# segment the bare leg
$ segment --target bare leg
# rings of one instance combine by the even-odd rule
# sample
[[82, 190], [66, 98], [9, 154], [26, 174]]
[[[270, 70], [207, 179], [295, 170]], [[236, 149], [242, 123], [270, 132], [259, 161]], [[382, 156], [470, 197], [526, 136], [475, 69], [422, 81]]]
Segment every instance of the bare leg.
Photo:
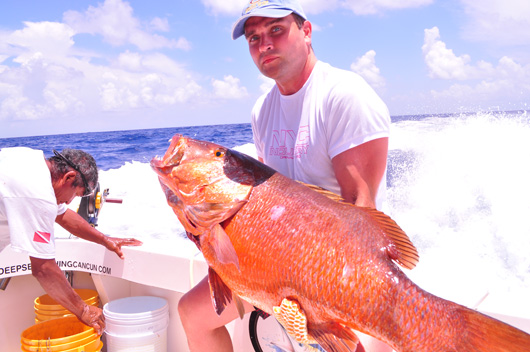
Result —
[[[210, 295], [210, 291], [207, 276], [180, 299], [178, 308], [180, 316], [188, 341], [188, 345], [191, 352], [215, 351], [224, 352], [233, 352], [233, 346], [228, 330], [224, 326], [239, 316], [233, 300], [227, 307], [219, 317], [213, 307]], [[243, 302], [247, 313], [253, 310], [253, 306], [246, 302]]]
[[[228, 305], [219, 317], [213, 307], [210, 295], [210, 291], [207, 276], [194, 287], [180, 299], [178, 308], [180, 317], [188, 340], [188, 345], [191, 352], [209, 352], [213, 350], [217, 352], [233, 352], [233, 347], [231, 339], [225, 325], [239, 317], [235, 304], [233, 302]], [[358, 346], [357, 352], [369, 351], [370, 352], [388, 352], [393, 351], [388, 345], [360, 332], [356, 332], [360, 339], [362, 344]], [[251, 311], [255, 308], [247, 302], [243, 301], [246, 313]]]

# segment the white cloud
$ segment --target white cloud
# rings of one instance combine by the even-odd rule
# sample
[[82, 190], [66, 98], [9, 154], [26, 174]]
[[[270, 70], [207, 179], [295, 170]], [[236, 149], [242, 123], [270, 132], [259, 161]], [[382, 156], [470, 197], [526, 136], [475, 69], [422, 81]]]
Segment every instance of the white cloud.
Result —
[[[188, 50], [192, 47], [184, 37], [177, 40], [171, 39], [152, 33], [143, 28], [141, 23], [133, 14], [133, 10], [129, 3], [119, 0], [105, 0], [105, 2], [95, 7], [91, 6], [83, 13], [75, 11], [68, 11], [64, 13], [63, 18], [64, 22], [74, 29], [78, 33], [97, 34], [103, 36], [104, 40], [114, 46], [120, 46], [128, 44], [132, 44], [141, 50], [151, 50], [163, 48], [167, 48]], [[154, 18], [150, 25], [152, 29], [166, 31], [168, 30], [167, 22], [159, 18]]]
[[[0, 119], [29, 120], [64, 114], [68, 112], [75, 113], [84, 106], [82, 101], [77, 95], [82, 86], [82, 74], [73, 67], [64, 66], [56, 53], [49, 53], [45, 54], [33, 48], [31, 43], [25, 41], [25, 47], [20, 46], [15, 50], [21, 52], [19, 56], [14, 57], [13, 62], [21, 64], [17, 66], [5, 66], [0, 72], [0, 80], [3, 84], [0, 88]], [[47, 41], [43, 41], [36, 46], [40, 48]], [[53, 39], [49, 44], [53, 46]]]
[[90, 57], [79, 58], [75, 46], [73, 30], [68, 25], [48, 22], [38, 23], [27, 22], [23, 29], [0, 34], [0, 39], [10, 45], [0, 46], [0, 55], [3, 61], [11, 57], [14, 64], [0, 65], [0, 119], [19, 120], [30, 120], [62, 117], [67, 118], [114, 110], [126, 111], [131, 109], [148, 107], [158, 109], [188, 102], [193, 99], [208, 97], [209, 92], [204, 92], [192, 73], [186, 70], [182, 65], [165, 55], [159, 53], [145, 54], [127, 51], [112, 59], [109, 67], [91, 63]]
[[437, 27], [425, 30], [424, 43], [422, 47], [425, 62], [429, 71], [429, 77], [441, 79], [470, 80], [484, 79], [488, 80], [499, 79], [509, 79], [518, 80], [522, 77], [528, 77], [530, 74], [530, 65], [524, 66], [506, 56], [502, 57], [498, 62], [496, 66], [488, 62], [481, 60], [473, 64], [469, 55], [465, 54], [458, 56], [452, 50], [447, 48], [446, 44], [440, 40], [440, 33]]
[[192, 99], [198, 99], [204, 92], [191, 73], [186, 71], [180, 64], [160, 53], [146, 54], [131, 52], [126, 52], [119, 55], [115, 63], [111, 67], [101, 68], [98, 73], [99, 89], [103, 110], [109, 110], [139, 108], [147, 107], [156, 109], [181, 103], [185, 103]]
[[167, 18], [162, 18], [156, 17], [150, 22], [150, 26], [154, 31], [168, 32], [170, 29], [169, 23]]
[[[249, 4], [249, 0], [226, 0], [222, 1], [216, 0], [200, 0], [206, 8], [208, 12], [214, 15], [233, 16], [235, 21], [237, 17], [241, 14], [243, 9]], [[319, 0], [299, 0], [303, 9], [306, 14], [316, 14], [327, 11], [333, 10], [339, 6], [339, 0], [329, 0], [325, 1]]]
[[[11, 121], [61, 118], [67, 120], [99, 114], [103, 111], [117, 111], [124, 112], [140, 108], [169, 109], [178, 104], [189, 104], [196, 100], [204, 101], [213, 98], [213, 92], [203, 90], [199, 82], [200, 76], [186, 69], [183, 65], [166, 55], [157, 52], [129, 51], [113, 56], [91, 53], [76, 46], [75, 36], [80, 33], [100, 34], [105, 40], [115, 45], [135, 44], [140, 50], [158, 48], [189, 48], [187, 41], [172, 40], [153, 34], [141, 28], [140, 21], [134, 17], [128, 4], [119, 0], [108, 0], [97, 7], [90, 7], [84, 12], [67, 12], [64, 16], [66, 23], [52, 22], [25, 22], [21, 29], [10, 31], [0, 31], [0, 119]], [[163, 32], [169, 28], [166, 19], [156, 18], [145, 26]]]
[[22, 63], [30, 58], [36, 51], [48, 57], [60, 57], [66, 55], [71, 49], [74, 43], [73, 39], [74, 31], [71, 27], [63, 23], [49, 22], [24, 22], [24, 28], [5, 35], [4, 39], [9, 48], [5, 48], [6, 51], [13, 53], [23, 53], [17, 58], [17, 62]]
[[472, 0], [460, 0], [460, 1], [469, 20], [464, 29], [464, 36], [469, 39], [480, 41], [492, 42], [499, 45], [526, 45], [530, 44], [530, 2], [523, 0], [484, 0], [480, 1]]
[[[398, 1], [394, 0], [329, 0], [325, 1], [321, 0], [299, 0], [304, 11], [308, 16], [312, 14], [319, 14], [324, 12], [333, 11], [340, 8], [350, 10], [358, 15], [374, 15], [383, 13], [389, 10], [395, 10], [420, 7], [432, 4], [434, 0], [402, 0]], [[218, 15], [234, 16], [234, 21], [238, 15], [240, 15], [245, 5], [250, 2], [247, 0], [226, 0], [222, 1], [214, 0], [200, 0], [211, 14]]]
[[245, 5], [250, 2], [247, 0], [226, 0], [222, 1], [216, 0], [200, 0], [209, 12], [214, 15], [219, 15], [236, 16], [240, 15]]
[[263, 82], [260, 85], [260, 91], [264, 94], [269, 92], [275, 84], [276, 84], [274, 80], [265, 76], [260, 74], [258, 77], [259, 80]]
[[319, 0], [299, 0], [302, 7], [306, 15], [317, 14], [328, 11], [332, 11], [339, 7], [339, 3], [342, 1], [336, 0], [329, 0], [325, 1]]
[[240, 80], [237, 78], [230, 75], [226, 75], [223, 80], [212, 80], [212, 85], [216, 96], [225, 99], [240, 99], [249, 95], [246, 88], [240, 86]]
[[351, 70], [357, 73], [362, 77], [375, 89], [379, 89], [385, 87], [385, 79], [381, 76], [379, 68], [375, 65], [375, 57], [376, 53], [374, 50], [370, 50], [361, 57], [354, 62], [350, 66]]
[[152, 108], [154, 112], [158, 109], [174, 105], [180, 103], [185, 103], [193, 99], [199, 98], [202, 92], [202, 88], [194, 80], [189, 80], [183, 84], [177, 84], [171, 77], [158, 73], [149, 73], [145, 72], [137, 75], [126, 72], [114, 71], [109, 71], [104, 74], [102, 78], [103, 82], [99, 86], [99, 93], [101, 100], [101, 106], [103, 111], [125, 110], [139, 108]]
[[436, 26], [430, 29], [425, 29], [424, 42], [422, 49], [425, 62], [429, 70], [429, 75], [431, 78], [452, 79], [458, 79], [462, 80], [469, 79], [475, 69], [467, 64], [472, 60], [468, 55], [456, 56], [452, 50], [447, 48], [445, 43], [440, 40], [440, 35], [439, 30]]
[[[425, 30], [424, 44], [422, 48], [425, 62], [429, 72], [429, 77], [436, 79], [441, 79], [451, 82], [450, 87], [440, 90], [430, 90], [430, 96], [434, 101], [443, 102], [448, 106], [457, 104], [466, 105], [467, 109], [488, 108], [504, 104], [505, 110], [525, 103], [525, 98], [530, 92], [530, 64], [522, 64], [507, 56], [501, 57], [496, 64], [484, 61], [472, 62], [472, 58], [468, 54], [457, 55], [441, 40], [438, 27]], [[467, 83], [453, 83], [452, 81], [469, 82]], [[509, 107], [506, 102], [514, 105]]]
[[188, 103], [194, 99], [202, 99], [208, 96], [208, 92], [204, 92], [191, 73], [186, 71], [176, 62], [161, 54], [144, 54], [127, 52], [120, 55], [112, 65], [107, 67], [87, 63], [74, 65], [79, 62], [68, 58], [61, 60], [53, 60], [39, 53], [26, 58], [22, 66], [7, 66], [0, 74], [0, 102], [0, 118], [18, 120], [55, 118], [60, 116], [72, 118], [102, 111], [125, 111], [138, 108], [149, 108], [158, 109], [173, 106], [177, 104]]
[[398, 1], [394, 0], [344, 0], [340, 2], [342, 7], [352, 10], [355, 14], [360, 15], [372, 15], [381, 14], [389, 10], [398, 10], [410, 8], [415, 8], [425, 6], [432, 4], [434, 0], [402, 0]]

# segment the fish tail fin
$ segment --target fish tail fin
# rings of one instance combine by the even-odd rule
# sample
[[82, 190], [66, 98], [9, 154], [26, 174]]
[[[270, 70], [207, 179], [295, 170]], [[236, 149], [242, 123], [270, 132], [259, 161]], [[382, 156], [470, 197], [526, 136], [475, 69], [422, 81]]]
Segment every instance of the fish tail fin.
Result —
[[466, 337], [461, 350], [471, 351], [498, 352], [530, 351], [530, 335], [512, 326], [488, 316], [473, 310], [464, 307], [460, 307], [461, 315], [465, 322], [467, 327], [467, 333], [462, 335]]

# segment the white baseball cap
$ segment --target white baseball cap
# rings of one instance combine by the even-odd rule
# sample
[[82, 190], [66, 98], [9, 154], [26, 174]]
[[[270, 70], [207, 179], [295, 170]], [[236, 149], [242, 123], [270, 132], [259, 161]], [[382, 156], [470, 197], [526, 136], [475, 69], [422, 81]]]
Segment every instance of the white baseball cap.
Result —
[[250, 2], [245, 6], [239, 19], [234, 23], [232, 31], [232, 39], [234, 40], [245, 34], [244, 33], [244, 27], [247, 20], [251, 17], [259, 17], [282, 18], [294, 13], [307, 20], [307, 18], [301, 6], [297, 0], [250, 0]]

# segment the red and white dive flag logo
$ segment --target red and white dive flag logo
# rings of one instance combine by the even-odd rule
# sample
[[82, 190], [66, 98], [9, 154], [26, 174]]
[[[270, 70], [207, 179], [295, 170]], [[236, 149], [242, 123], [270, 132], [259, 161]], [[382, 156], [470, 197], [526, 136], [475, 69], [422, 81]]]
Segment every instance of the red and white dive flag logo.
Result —
[[34, 236], [33, 241], [36, 242], [49, 244], [50, 243], [51, 235], [50, 233], [40, 231], [36, 231], [34, 234]]

